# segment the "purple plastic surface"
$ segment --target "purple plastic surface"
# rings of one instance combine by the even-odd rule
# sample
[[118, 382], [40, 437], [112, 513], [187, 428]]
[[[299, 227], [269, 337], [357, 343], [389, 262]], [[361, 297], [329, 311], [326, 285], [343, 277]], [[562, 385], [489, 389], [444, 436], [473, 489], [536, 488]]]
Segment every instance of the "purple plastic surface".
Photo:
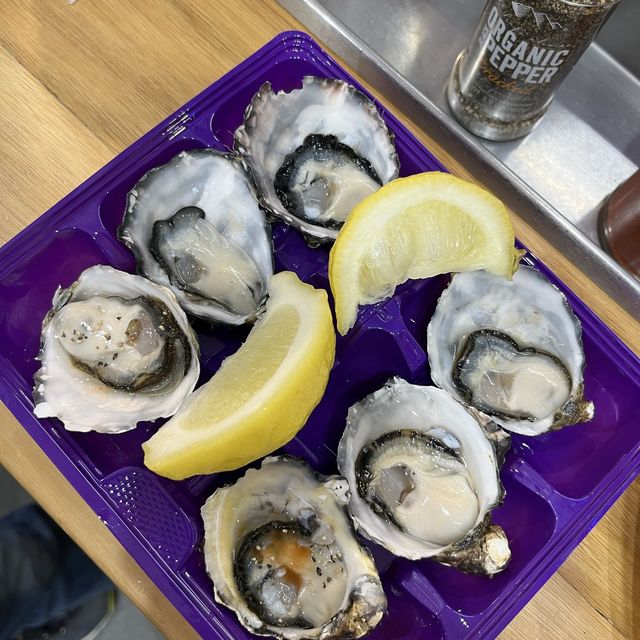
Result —
[[[31, 390], [41, 324], [57, 285], [67, 286], [88, 266], [101, 263], [133, 271], [133, 255], [114, 238], [124, 210], [126, 193], [149, 168], [163, 164], [179, 151], [204, 146], [228, 150], [247, 103], [266, 79], [277, 89], [293, 90], [306, 74], [340, 78], [358, 84], [305, 34], [291, 32], [280, 35], [126, 150], [0, 250], [0, 398], [185, 618], [205, 638], [249, 638], [232, 613], [215, 604], [199, 546], [203, 532], [198, 511], [213, 489], [243, 473], [203, 476], [178, 483], [158, 477], [143, 467], [141, 445], [160, 425], [149, 423], [122, 435], [67, 433], [56, 419], [37, 420], [32, 412]], [[582, 323], [586, 355], [585, 396], [596, 403], [594, 421], [533, 439], [516, 435], [501, 475], [508, 494], [494, 519], [506, 529], [514, 559], [505, 572], [491, 580], [467, 575], [429, 561], [409, 562], [372, 547], [389, 601], [389, 612], [370, 638], [485, 639], [496, 636], [589, 531], [640, 470], [640, 431], [637, 416], [640, 361], [546, 268], [531, 256], [526, 258], [564, 291]], [[362, 309], [355, 329], [338, 341], [336, 362], [325, 396], [297, 438], [283, 450], [301, 456], [322, 473], [335, 473], [335, 452], [349, 406], [382, 385], [393, 374], [422, 385], [430, 382], [425, 352], [426, 326], [448, 276], [403, 284], [392, 300]], [[275, 224], [276, 270], [293, 269], [305, 281], [327, 289], [327, 248], [309, 249], [296, 231]], [[241, 344], [249, 329], [211, 328], [198, 321], [193, 323], [200, 336], [204, 380]], [[381, 111], [396, 137], [402, 175], [443, 168], [392, 115]]]

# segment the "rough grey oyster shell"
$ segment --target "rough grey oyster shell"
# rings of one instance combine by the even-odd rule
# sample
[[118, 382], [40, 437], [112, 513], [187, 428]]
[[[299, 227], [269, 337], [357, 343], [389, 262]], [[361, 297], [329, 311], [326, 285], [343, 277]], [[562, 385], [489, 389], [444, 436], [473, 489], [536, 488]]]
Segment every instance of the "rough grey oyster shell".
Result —
[[107, 266], [98, 265], [85, 270], [68, 289], [58, 289], [53, 300], [53, 307], [44, 318], [39, 357], [42, 366], [35, 375], [34, 412], [37, 417], [59, 417], [67, 430], [118, 433], [132, 429], [139, 422], [173, 415], [194, 387], [199, 377], [198, 341], [172, 291], [138, 276], [122, 272]]
[[370, 631], [381, 619], [386, 609], [386, 599], [373, 561], [368, 551], [359, 545], [344, 508], [348, 492], [347, 482], [338, 476], [324, 477], [313, 472], [303, 461], [285, 456], [265, 458], [260, 469], [251, 469], [234, 484], [217, 490], [201, 508], [205, 531], [204, 552], [207, 571], [213, 581], [216, 600], [235, 611], [241, 623], [253, 633], [295, 640], [305, 638], [358, 638]]
[[[311, 245], [334, 240], [344, 219], [359, 200], [398, 176], [399, 165], [392, 135], [371, 100], [352, 86], [340, 80], [306, 76], [301, 88], [291, 91], [274, 93], [270, 83], [265, 83], [255, 95], [246, 110], [243, 124], [235, 132], [235, 147], [253, 174], [261, 204], [274, 215], [303, 232]], [[281, 195], [289, 186], [288, 197]], [[307, 203], [302, 213], [301, 202]]]
[[349, 408], [346, 428], [338, 447], [338, 468], [349, 484], [351, 493], [348, 509], [358, 530], [396, 555], [412, 559], [430, 558], [467, 572], [491, 575], [503, 570], [511, 558], [505, 531], [491, 523], [490, 511], [503, 502], [504, 491], [499, 478], [499, 468], [510, 445], [509, 435], [493, 425], [487, 430], [460, 404], [441, 389], [410, 384], [399, 378], [393, 378], [384, 387]]
[[536, 435], [568, 425], [589, 420], [593, 415], [593, 404], [583, 398], [583, 371], [585, 360], [581, 337], [581, 327], [562, 293], [534, 268], [521, 265], [511, 281], [480, 271], [461, 273], [453, 276], [451, 283], [441, 296], [427, 330], [427, 349], [433, 382], [473, 409], [482, 421], [493, 420], [507, 430], [526, 435]]
[[151, 170], [142, 177], [130, 192], [124, 219], [118, 230], [119, 239], [135, 253], [139, 273], [172, 289], [182, 307], [189, 313], [210, 321], [237, 324], [253, 321], [268, 290], [268, 284], [273, 271], [273, 252], [270, 228], [256, 200], [255, 187], [236, 156], [207, 149], [197, 149], [177, 154], [168, 164]]

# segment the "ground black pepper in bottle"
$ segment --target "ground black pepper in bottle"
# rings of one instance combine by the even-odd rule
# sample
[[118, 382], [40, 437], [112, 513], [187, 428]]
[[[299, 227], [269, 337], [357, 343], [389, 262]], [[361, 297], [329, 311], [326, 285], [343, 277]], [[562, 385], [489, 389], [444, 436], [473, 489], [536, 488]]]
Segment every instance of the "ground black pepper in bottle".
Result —
[[528, 0], [524, 2], [505, 0], [488, 0], [470, 46], [457, 57], [447, 88], [448, 100], [455, 117], [468, 129], [479, 136], [494, 140], [510, 140], [526, 135], [546, 111], [555, 91], [591, 42], [606, 19], [621, 0], [583, 0], [579, 3], [560, 0]]

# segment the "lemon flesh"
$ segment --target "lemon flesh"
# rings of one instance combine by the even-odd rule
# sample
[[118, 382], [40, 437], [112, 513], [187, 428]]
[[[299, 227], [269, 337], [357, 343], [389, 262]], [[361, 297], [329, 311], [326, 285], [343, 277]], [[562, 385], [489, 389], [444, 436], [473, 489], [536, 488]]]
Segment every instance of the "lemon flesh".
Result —
[[272, 277], [266, 310], [238, 351], [226, 359], [211, 379], [187, 399], [179, 411], [143, 445], [146, 466], [158, 474], [175, 479], [183, 479], [192, 475], [218, 472], [239, 468], [273, 451], [290, 441], [305, 423], [308, 417], [323, 396], [335, 355], [335, 334], [326, 292], [303, 283], [292, 272], [282, 272]]
[[514, 230], [506, 208], [500, 200], [482, 188], [446, 173], [429, 172], [392, 181], [360, 202], [353, 210], [341, 230], [330, 254], [329, 275], [335, 302], [338, 330], [343, 336], [355, 323], [358, 305], [374, 303], [391, 296], [397, 286], [409, 279], [425, 278], [444, 273], [483, 269], [500, 276], [511, 278], [523, 253], [514, 248]]

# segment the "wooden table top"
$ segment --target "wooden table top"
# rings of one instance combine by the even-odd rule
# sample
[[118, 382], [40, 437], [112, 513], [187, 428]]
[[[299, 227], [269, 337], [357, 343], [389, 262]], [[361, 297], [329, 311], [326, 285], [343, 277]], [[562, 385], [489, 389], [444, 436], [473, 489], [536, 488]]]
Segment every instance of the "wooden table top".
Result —
[[[141, 2], [88, 0], [0, 0], [0, 245], [8, 240], [145, 132], [278, 33], [301, 26], [272, 0], [150, 0]], [[556, 573], [499, 637], [503, 640], [596, 638], [618, 640], [640, 638], [640, 607], [633, 604], [640, 589], [640, 564], [636, 560], [640, 536], [640, 483], [633, 484]], [[0, 406], [0, 421], [3, 434], [0, 461], [52, 515], [167, 637], [181, 640], [198, 637], [4, 407]], [[639, 354], [640, 350], [640, 326], [530, 228], [514, 217], [517, 235], [570, 286]], [[456, 174], [465, 175], [464, 167], [412, 128]]]

